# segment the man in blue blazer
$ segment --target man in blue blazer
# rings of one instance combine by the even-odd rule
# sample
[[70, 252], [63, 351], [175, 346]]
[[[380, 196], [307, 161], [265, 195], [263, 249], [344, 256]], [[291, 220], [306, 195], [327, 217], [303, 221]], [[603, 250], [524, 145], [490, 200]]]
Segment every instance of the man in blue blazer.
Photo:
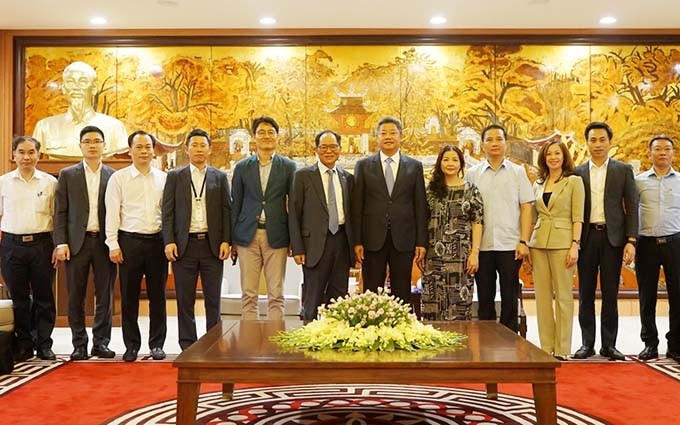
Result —
[[115, 170], [103, 164], [102, 157], [105, 147], [105, 138], [102, 130], [94, 126], [86, 126], [80, 132], [80, 147], [84, 160], [61, 170], [59, 175], [55, 201], [54, 233], [57, 246], [57, 260], [65, 262], [68, 293], [68, 316], [72, 334], [72, 342], [74, 349], [71, 355], [71, 360], [86, 360], [88, 356], [88, 338], [85, 326], [85, 313], [84, 306], [90, 266], [93, 270], [94, 291], [96, 301], [93, 328], [93, 340], [92, 355], [105, 358], [112, 358], [116, 354], [108, 348], [111, 337], [113, 297], [113, 290], [117, 267], [109, 259], [109, 251], [105, 243], [105, 213], [104, 196], [109, 179]]
[[598, 271], [602, 296], [601, 321], [601, 344], [600, 354], [613, 360], [625, 360], [624, 356], [615, 346], [618, 329], [618, 292], [622, 263], [630, 264], [635, 257], [638, 231], [638, 197], [632, 168], [627, 164], [611, 159], [609, 155], [613, 133], [608, 124], [600, 122], [592, 122], [585, 128], [585, 134], [591, 159], [575, 169], [575, 174], [583, 178], [585, 190], [584, 220], [581, 244], [581, 253], [578, 260], [579, 294], [579, 319], [582, 335], [582, 346], [574, 353], [574, 358], [585, 359], [595, 354], [594, 348], [596, 327], [595, 322], [595, 293], [598, 281]]
[[208, 161], [211, 150], [211, 140], [207, 132], [201, 129], [195, 129], [186, 136], [186, 147], [190, 165], [173, 170], [168, 173], [163, 195], [162, 214], [162, 230], [165, 247], [165, 255], [173, 264], [178, 312], [179, 344], [183, 351], [197, 340], [194, 310], [197, 282], [200, 272], [206, 315], [206, 332], [220, 321], [221, 289], [223, 274], [223, 261], [229, 256], [231, 239], [230, 233], [231, 223], [231, 204], [227, 174], [208, 165]]
[[299, 169], [295, 174], [289, 209], [289, 226], [291, 239], [292, 253], [297, 264], [302, 265], [304, 277], [303, 298], [303, 321], [308, 322], [316, 319], [318, 306], [332, 299], [346, 295], [348, 291], [349, 268], [353, 263], [353, 249], [351, 241], [351, 228], [350, 199], [353, 186], [353, 176], [337, 165], [341, 146], [341, 136], [333, 131], [325, 130], [315, 137], [316, 153], [319, 161], [313, 165]]
[[386, 274], [386, 268], [389, 264], [391, 294], [401, 298], [407, 306], [410, 302], [411, 290], [411, 273], [414, 256], [417, 264], [423, 264], [427, 243], [427, 208], [422, 163], [401, 153], [399, 149], [403, 130], [402, 123], [395, 117], [384, 117], [379, 122], [377, 128], [377, 139], [380, 151], [376, 154], [359, 161], [355, 168], [355, 182], [352, 199], [352, 210], [354, 249], [357, 261], [362, 264], [363, 289], [375, 291], [384, 285]]
[[289, 237], [287, 205], [296, 166], [292, 160], [276, 154], [276, 149], [279, 127], [273, 118], [264, 116], [254, 119], [252, 130], [256, 144], [256, 154], [243, 159], [237, 163], [234, 169], [232, 181], [232, 255], [238, 255], [239, 260], [242, 296], [242, 319], [253, 320], [258, 318], [258, 300], [260, 276], [263, 269], [266, 282], [268, 301], [268, 318], [272, 320], [282, 320], [284, 303], [283, 284], [290, 241]]

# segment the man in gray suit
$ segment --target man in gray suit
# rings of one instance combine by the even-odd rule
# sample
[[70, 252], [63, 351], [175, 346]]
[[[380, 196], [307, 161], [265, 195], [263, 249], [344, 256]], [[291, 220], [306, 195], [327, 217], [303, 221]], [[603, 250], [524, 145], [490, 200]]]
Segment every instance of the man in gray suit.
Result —
[[350, 199], [353, 185], [353, 176], [336, 165], [340, 153], [341, 143], [341, 135], [327, 129], [315, 137], [316, 153], [319, 160], [317, 164], [300, 169], [295, 173], [289, 207], [289, 223], [292, 251], [296, 263], [303, 266], [304, 283], [303, 290], [303, 320], [306, 324], [316, 318], [318, 306], [332, 299], [346, 295], [348, 290], [349, 269], [352, 263]]
[[581, 254], [578, 260], [579, 294], [579, 319], [582, 335], [582, 345], [574, 354], [575, 359], [585, 359], [595, 354], [594, 346], [596, 329], [595, 322], [595, 293], [599, 276], [602, 297], [601, 320], [601, 345], [600, 354], [613, 360], [625, 360], [624, 356], [615, 346], [618, 329], [618, 310], [617, 301], [622, 261], [629, 265], [635, 257], [638, 231], [638, 198], [632, 167], [608, 157], [613, 133], [608, 124], [600, 122], [592, 122], [584, 130], [591, 158], [588, 162], [577, 167], [575, 173], [583, 178], [585, 191], [584, 221], [581, 244]]
[[109, 259], [109, 252], [105, 243], [105, 213], [104, 196], [109, 179], [115, 170], [103, 164], [102, 160], [105, 144], [104, 132], [96, 126], [86, 126], [80, 132], [80, 147], [83, 157], [83, 161], [61, 170], [59, 174], [56, 196], [55, 229], [54, 233], [57, 246], [57, 260], [65, 262], [68, 293], [68, 318], [72, 333], [73, 350], [70, 360], [84, 360], [88, 358], [87, 350], [88, 338], [85, 328], [85, 316], [84, 307], [89, 271], [92, 266], [94, 276], [95, 308], [92, 355], [105, 358], [112, 358], [116, 354], [108, 348], [111, 336], [113, 295], [113, 288], [116, 275], [116, 267]]
[[357, 162], [355, 169], [355, 183], [352, 199], [352, 212], [354, 248], [357, 261], [362, 264], [362, 274], [364, 289], [375, 291], [384, 285], [386, 274], [386, 268], [389, 264], [391, 294], [401, 298], [407, 306], [410, 302], [411, 290], [411, 274], [414, 257], [417, 264], [423, 264], [427, 243], [427, 208], [422, 163], [401, 153], [399, 149], [403, 130], [402, 123], [395, 117], [384, 117], [379, 122], [377, 128], [377, 139], [380, 152]]
[[283, 284], [290, 241], [289, 237], [287, 205], [296, 166], [292, 160], [276, 154], [279, 126], [272, 117], [261, 117], [254, 120], [252, 128], [256, 144], [256, 154], [243, 159], [237, 163], [234, 169], [232, 181], [232, 236], [233, 240], [232, 255], [238, 255], [239, 259], [242, 295], [242, 318], [247, 320], [258, 319], [258, 301], [260, 276], [263, 269], [267, 288], [268, 304], [268, 319], [273, 320], [282, 320], [284, 307]]
[[173, 264], [178, 311], [179, 345], [183, 351], [197, 340], [194, 309], [198, 276], [200, 272], [206, 315], [206, 331], [220, 322], [221, 287], [223, 274], [223, 261], [229, 256], [230, 250], [231, 204], [228, 181], [226, 174], [208, 165], [208, 161], [211, 150], [211, 140], [207, 132], [201, 129], [196, 129], [187, 134], [186, 147], [190, 162], [188, 166], [172, 170], [168, 174], [163, 194], [162, 215], [162, 232], [165, 245], [165, 255]]

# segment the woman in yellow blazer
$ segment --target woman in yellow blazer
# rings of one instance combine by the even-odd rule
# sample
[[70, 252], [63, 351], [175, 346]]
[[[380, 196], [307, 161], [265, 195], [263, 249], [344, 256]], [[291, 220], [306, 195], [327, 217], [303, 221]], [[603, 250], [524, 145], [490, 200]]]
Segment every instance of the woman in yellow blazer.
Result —
[[538, 156], [539, 178], [534, 185], [536, 221], [530, 241], [531, 254], [539, 336], [542, 349], [561, 360], [565, 360], [571, 351], [571, 342], [573, 318], [573, 277], [578, 258], [580, 239], [583, 221], [585, 192], [581, 177], [572, 175], [574, 168], [573, 162], [565, 144], [558, 140], [551, 140], [544, 145]]

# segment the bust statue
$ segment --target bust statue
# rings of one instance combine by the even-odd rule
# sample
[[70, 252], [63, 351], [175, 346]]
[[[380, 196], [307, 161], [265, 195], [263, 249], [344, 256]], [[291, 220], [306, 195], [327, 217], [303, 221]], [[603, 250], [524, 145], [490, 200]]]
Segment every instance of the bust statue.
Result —
[[33, 136], [42, 143], [42, 153], [52, 158], [65, 159], [83, 157], [79, 145], [79, 134], [81, 129], [89, 124], [98, 127], [104, 132], [106, 141], [104, 155], [109, 156], [117, 153], [124, 152], [128, 149], [127, 140], [127, 132], [124, 124], [119, 120], [111, 116], [96, 112], [93, 106], [93, 98], [97, 91], [96, 82], [96, 72], [89, 64], [80, 61], [69, 64], [64, 70], [62, 76], [62, 92], [68, 100], [70, 106], [66, 112], [41, 119], [37, 122]]

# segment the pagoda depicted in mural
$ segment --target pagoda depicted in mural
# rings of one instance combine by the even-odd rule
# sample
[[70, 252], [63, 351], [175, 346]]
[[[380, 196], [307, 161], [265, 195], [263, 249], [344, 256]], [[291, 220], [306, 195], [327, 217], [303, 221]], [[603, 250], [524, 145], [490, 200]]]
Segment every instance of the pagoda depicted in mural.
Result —
[[341, 135], [346, 142], [342, 145], [342, 153], [365, 155], [369, 152], [369, 135], [372, 131], [371, 125], [366, 122], [372, 113], [365, 108], [363, 95], [338, 93], [340, 99], [335, 109], [329, 112], [337, 123], [336, 131]]

